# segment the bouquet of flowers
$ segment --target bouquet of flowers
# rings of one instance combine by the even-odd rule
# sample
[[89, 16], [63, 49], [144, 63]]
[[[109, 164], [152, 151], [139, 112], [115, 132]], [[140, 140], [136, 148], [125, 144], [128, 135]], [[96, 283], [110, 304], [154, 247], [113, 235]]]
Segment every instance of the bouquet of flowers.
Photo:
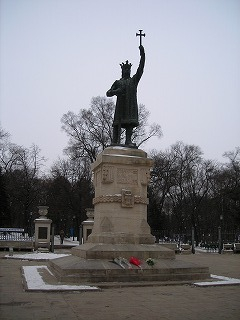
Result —
[[140, 268], [141, 270], [141, 262], [138, 258], [134, 257], [131, 257], [129, 260], [130, 263]]
[[148, 258], [146, 261], [147, 264], [152, 267], [154, 266], [155, 262], [152, 258]]

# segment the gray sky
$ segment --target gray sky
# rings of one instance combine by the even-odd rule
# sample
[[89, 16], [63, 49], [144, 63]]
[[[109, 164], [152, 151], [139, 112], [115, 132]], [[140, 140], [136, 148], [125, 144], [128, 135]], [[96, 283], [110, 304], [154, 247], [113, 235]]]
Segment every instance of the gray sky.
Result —
[[0, 118], [3, 129], [10, 133], [12, 142], [28, 147], [33, 143], [37, 144], [42, 151], [42, 155], [49, 159], [48, 166], [62, 154], [62, 150], [67, 144], [67, 136], [61, 129], [60, 120], [63, 114], [70, 110], [77, 113], [81, 108], [89, 108], [92, 96], [104, 96], [114, 80], [120, 78], [121, 72], [119, 64], [128, 59], [133, 65], [132, 70], [134, 74], [139, 62], [139, 39], [135, 35], [141, 28], [146, 34], [143, 43], [146, 53], [146, 68], [138, 88], [138, 102], [144, 104], [151, 113], [150, 121], [161, 124], [164, 136], [161, 140], [153, 139], [143, 148], [147, 151], [151, 149], [164, 150], [177, 141], [198, 145], [202, 150], [206, 159], [224, 161], [222, 154], [240, 145], [240, 0], [120, 0], [0, 0], [0, 43], [1, 47]]

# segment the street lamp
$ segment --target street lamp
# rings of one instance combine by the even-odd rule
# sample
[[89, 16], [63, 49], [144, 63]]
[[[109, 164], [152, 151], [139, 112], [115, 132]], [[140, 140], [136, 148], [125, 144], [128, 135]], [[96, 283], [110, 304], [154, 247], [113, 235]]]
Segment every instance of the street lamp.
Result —
[[220, 226], [218, 228], [218, 253], [221, 254], [222, 252], [222, 224], [223, 216], [221, 213], [220, 218]]
[[33, 214], [34, 213], [30, 212], [30, 237], [33, 237]]
[[74, 240], [74, 231], [75, 227], [74, 229], [75, 224], [75, 220], [76, 216], [74, 215], [73, 214], [73, 219], [72, 230], [73, 242]]
[[195, 232], [193, 231], [195, 231], [193, 226], [192, 228], [191, 240], [192, 244], [192, 253], [195, 254]]

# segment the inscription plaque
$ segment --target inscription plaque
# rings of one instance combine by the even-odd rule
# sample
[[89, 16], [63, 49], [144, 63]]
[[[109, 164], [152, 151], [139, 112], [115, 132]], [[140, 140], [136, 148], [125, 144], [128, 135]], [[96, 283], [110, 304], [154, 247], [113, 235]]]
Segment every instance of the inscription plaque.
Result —
[[38, 238], [41, 239], [47, 239], [47, 229], [49, 228], [45, 227], [39, 227], [38, 230]]
[[130, 169], [118, 168], [117, 171], [117, 183], [122, 184], [128, 184], [137, 185], [138, 183], [138, 170], [136, 169]]

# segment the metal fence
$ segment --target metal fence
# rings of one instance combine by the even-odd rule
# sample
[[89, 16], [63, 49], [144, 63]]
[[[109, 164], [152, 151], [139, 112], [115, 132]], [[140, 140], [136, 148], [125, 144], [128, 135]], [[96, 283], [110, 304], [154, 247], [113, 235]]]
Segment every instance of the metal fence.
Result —
[[[167, 230], [160, 230], [152, 229], [151, 232], [156, 238], [156, 241], [165, 242], [163, 241], [172, 242], [187, 243], [191, 242], [192, 238], [191, 237], [191, 231], [184, 233], [174, 233], [170, 232]], [[240, 242], [240, 232], [237, 228], [237, 230], [222, 230], [221, 228], [221, 241], [224, 243], [231, 243]], [[212, 230], [201, 235], [200, 235], [199, 239], [199, 243], [215, 244], [216, 243], [217, 244], [219, 240], [219, 228], [214, 229], [216, 230]]]

